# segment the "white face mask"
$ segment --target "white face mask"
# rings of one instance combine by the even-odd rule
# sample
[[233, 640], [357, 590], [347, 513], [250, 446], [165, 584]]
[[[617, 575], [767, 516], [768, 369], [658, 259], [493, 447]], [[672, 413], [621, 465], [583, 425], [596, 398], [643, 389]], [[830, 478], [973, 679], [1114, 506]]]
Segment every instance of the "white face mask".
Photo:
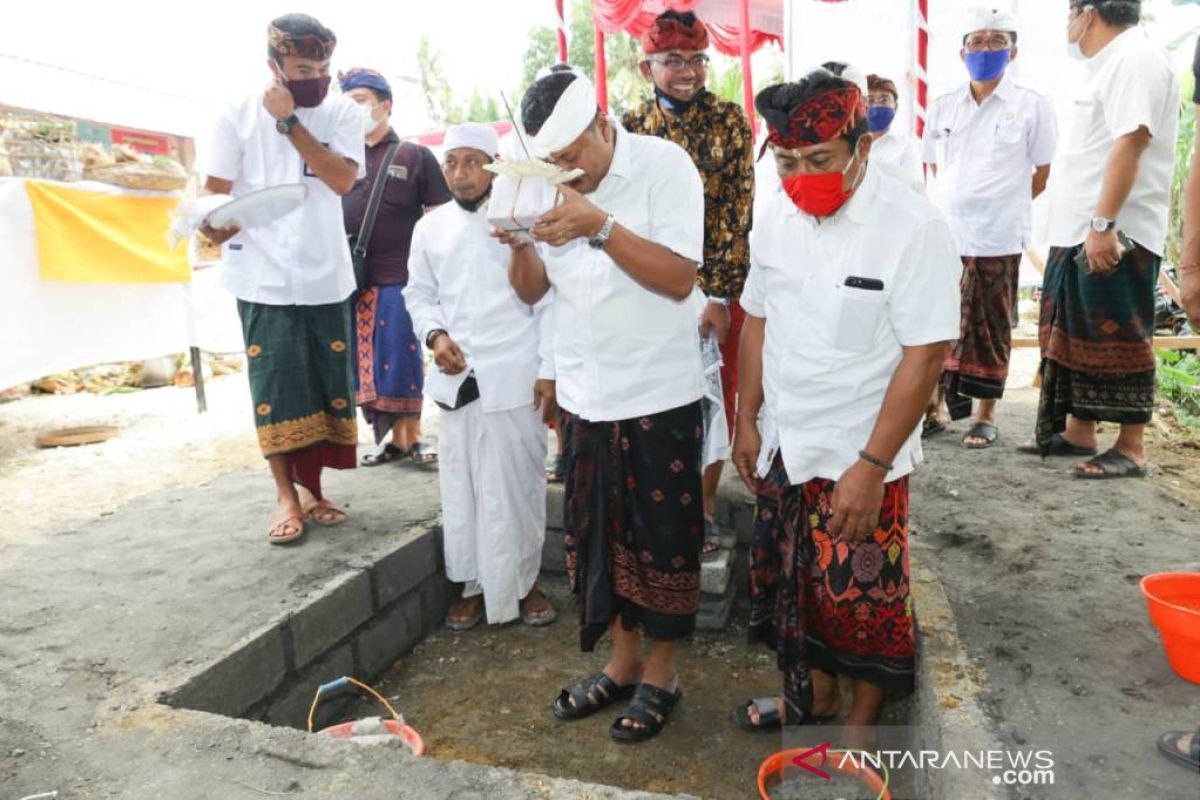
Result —
[[381, 107], [374, 106], [366, 104], [358, 105], [359, 112], [362, 118], [364, 134], [368, 134], [374, 131], [381, 121], [382, 117], [377, 118], [375, 114], [377, 108], [382, 111]]
[[[1086, 34], [1087, 30], [1086, 24], [1078, 37], [1074, 42], [1069, 40], [1070, 34], [1070, 24], [1068, 30], [1068, 54], [1072, 59], [1080, 61], [1085, 61], [1089, 58], [1084, 52], [1081, 45], [1082, 39]], [[1087, 15], [1091, 8], [1090, 6], [1085, 6], [1081, 12], [1081, 14], [1071, 25], [1073, 25], [1081, 18]]]

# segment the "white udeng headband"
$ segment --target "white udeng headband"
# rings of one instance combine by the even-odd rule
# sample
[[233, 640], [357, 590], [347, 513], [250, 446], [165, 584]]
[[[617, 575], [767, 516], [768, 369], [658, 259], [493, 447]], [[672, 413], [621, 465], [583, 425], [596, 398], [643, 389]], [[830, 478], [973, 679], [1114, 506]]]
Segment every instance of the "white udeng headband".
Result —
[[583, 133], [596, 117], [597, 105], [593, 84], [581, 73], [572, 73], [577, 76], [566, 88], [552, 111], [535, 136], [525, 136], [530, 148], [530, 154], [536, 158], [544, 159], [568, 146]]

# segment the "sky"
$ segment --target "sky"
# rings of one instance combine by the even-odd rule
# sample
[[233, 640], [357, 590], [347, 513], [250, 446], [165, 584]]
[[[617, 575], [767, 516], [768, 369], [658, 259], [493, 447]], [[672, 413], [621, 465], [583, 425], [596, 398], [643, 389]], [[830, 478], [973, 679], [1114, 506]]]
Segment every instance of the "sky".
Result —
[[[388, 75], [399, 89], [399, 77], [415, 73], [415, 51], [422, 35], [428, 35], [440, 53], [445, 74], [463, 99], [474, 89], [494, 95], [519, 83], [528, 31], [537, 25], [554, 25], [553, 0], [393, 0], [387, 3], [350, 3], [343, 0], [205, 0], [170, 13], [164, 5], [147, 12], [84, 0], [56, 0], [50, 22], [42, 4], [6, 2], [0, 32], [0, 103], [187, 135], [203, 133], [219, 103], [262, 88], [268, 79], [265, 63], [265, 26], [271, 18], [290, 11], [312, 13], [338, 34], [334, 69], [368, 65]], [[858, 0], [838, 5], [793, 0], [797, 68], [835, 56], [859, 61], [861, 67], [903, 75], [910, 62], [906, 0]], [[1026, 47], [1018, 77], [1036, 88], [1040, 82], [1051, 95], [1072, 90], [1079, 67], [1065, 60], [1066, 0], [987, 0], [1015, 8], [1027, 30], [1021, 37]], [[983, 0], [930, 0], [931, 16], [944, 27], [934, 29], [931, 83], [935, 95], [966, 78], [957, 60], [956, 21], [968, 7]], [[1161, 43], [1200, 30], [1200, 6], [1175, 7], [1167, 0], [1146, 0], [1145, 8], [1158, 19], [1148, 30]], [[394, 125], [402, 135], [430, 129], [420, 97], [399, 91]], [[1175, 53], [1182, 68], [1191, 56], [1190, 40]]]

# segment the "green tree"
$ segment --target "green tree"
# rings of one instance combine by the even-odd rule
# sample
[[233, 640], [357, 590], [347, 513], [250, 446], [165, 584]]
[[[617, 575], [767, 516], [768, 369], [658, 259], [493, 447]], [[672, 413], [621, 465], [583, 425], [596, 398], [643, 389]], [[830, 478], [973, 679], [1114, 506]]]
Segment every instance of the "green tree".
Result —
[[422, 35], [416, 55], [416, 73], [412, 75], [402, 76], [401, 80], [416, 87], [424, 99], [428, 116], [434, 121], [440, 124], [453, 121], [455, 114], [452, 104], [451, 91], [441, 63], [441, 53], [432, 46], [428, 35]]

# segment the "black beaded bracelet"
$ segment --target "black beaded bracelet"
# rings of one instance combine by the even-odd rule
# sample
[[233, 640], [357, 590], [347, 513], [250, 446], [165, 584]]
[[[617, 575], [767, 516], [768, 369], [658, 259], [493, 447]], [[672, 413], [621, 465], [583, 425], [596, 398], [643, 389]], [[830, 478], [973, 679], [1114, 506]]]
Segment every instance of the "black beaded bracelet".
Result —
[[860, 450], [858, 454], [859, 458], [867, 462], [888, 472], [891, 472], [893, 468], [893, 464], [884, 461], [871, 455], [864, 450]]

